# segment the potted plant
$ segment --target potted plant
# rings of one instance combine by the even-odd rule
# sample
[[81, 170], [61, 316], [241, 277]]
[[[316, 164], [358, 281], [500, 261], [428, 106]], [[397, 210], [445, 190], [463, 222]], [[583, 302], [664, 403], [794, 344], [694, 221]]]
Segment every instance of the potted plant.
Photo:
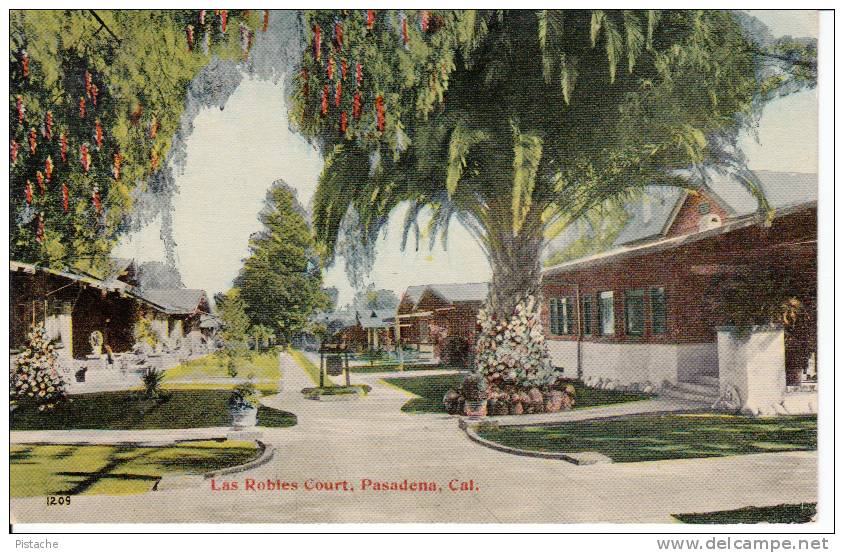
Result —
[[482, 374], [474, 373], [467, 376], [464, 380], [461, 386], [462, 395], [465, 401], [464, 406], [464, 411], [467, 416], [474, 417], [484, 417], [487, 413], [487, 384], [486, 379]]
[[92, 354], [96, 356], [101, 356], [103, 347], [104, 339], [102, 332], [97, 329], [90, 334], [89, 338], [89, 342], [91, 346], [92, 350]]
[[228, 406], [231, 422], [234, 428], [254, 427], [257, 423], [257, 415], [259, 403], [259, 397], [254, 385], [250, 381], [236, 385], [228, 401]]

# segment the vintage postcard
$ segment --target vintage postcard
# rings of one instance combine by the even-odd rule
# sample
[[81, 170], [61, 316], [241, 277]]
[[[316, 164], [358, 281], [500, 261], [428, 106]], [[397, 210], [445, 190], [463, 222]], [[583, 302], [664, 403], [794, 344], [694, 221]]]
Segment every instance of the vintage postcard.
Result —
[[[831, 288], [819, 288], [818, 187], [832, 188], [832, 173], [819, 162], [819, 94], [833, 82], [818, 61], [823, 27], [818, 11], [545, 9], [307, 9], [13, 10], [9, 12], [9, 448], [11, 529], [41, 524], [222, 524], [403, 523], [675, 525], [665, 530], [761, 523], [816, 530], [827, 506], [819, 503], [819, 451], [831, 456], [833, 443], [819, 443], [821, 379], [831, 387], [831, 356], [821, 355], [819, 305], [831, 302]], [[830, 229], [819, 243], [831, 253]]]

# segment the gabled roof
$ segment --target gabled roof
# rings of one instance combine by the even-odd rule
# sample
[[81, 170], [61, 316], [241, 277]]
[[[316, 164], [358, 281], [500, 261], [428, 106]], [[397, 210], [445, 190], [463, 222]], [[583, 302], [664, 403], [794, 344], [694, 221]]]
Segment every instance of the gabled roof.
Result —
[[[642, 201], [626, 207], [632, 218], [619, 233], [613, 245], [614, 247], [663, 237], [667, 234], [676, 215], [688, 196], [687, 192], [680, 188], [659, 186], [647, 186]], [[754, 172], [759, 180], [763, 193], [772, 208], [779, 209], [797, 206], [817, 201], [817, 174], [759, 170]], [[751, 214], [757, 210], [758, 201], [731, 175], [722, 175], [710, 172], [707, 184], [708, 190], [703, 191], [710, 199], [718, 203], [732, 218]]]
[[191, 314], [199, 310], [201, 301], [206, 297], [205, 291], [200, 289], [155, 289], [151, 290], [145, 290], [137, 294], [141, 297], [161, 306], [170, 314]]
[[614, 246], [635, 242], [663, 234], [667, 229], [668, 224], [673, 218], [682, 202], [686, 199], [687, 193], [682, 189], [674, 187], [648, 186], [640, 203], [634, 204], [626, 207], [632, 218], [619, 233], [614, 242]]
[[414, 286], [409, 286], [406, 290], [403, 299], [406, 298], [415, 306], [418, 302], [428, 285], [418, 285]]
[[316, 313], [311, 317], [312, 321], [325, 325], [328, 327], [333, 326], [346, 328], [356, 324], [356, 314], [349, 310], [340, 310], [338, 311], [324, 311]]
[[449, 303], [466, 302], [481, 302], [485, 301], [488, 295], [489, 285], [488, 281], [479, 283], [438, 284], [428, 285], [427, 289]]
[[365, 310], [357, 312], [357, 318], [362, 328], [382, 328], [391, 326], [393, 324], [385, 319], [392, 319], [395, 315], [394, 310]]

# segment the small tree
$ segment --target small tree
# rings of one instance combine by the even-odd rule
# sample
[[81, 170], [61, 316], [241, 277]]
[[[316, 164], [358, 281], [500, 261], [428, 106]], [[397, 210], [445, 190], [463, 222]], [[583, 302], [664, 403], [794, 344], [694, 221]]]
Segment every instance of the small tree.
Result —
[[270, 328], [264, 325], [259, 325], [251, 326], [249, 333], [254, 344], [255, 349], [264, 349], [268, 347], [268, 345], [274, 336], [274, 334]]
[[10, 399], [13, 404], [17, 403], [23, 406], [35, 405], [39, 411], [50, 411], [67, 399], [66, 387], [63, 377], [59, 374], [57, 357], [53, 345], [47, 336], [46, 330], [43, 325], [34, 326], [28, 336], [28, 345], [22, 354], [15, 360], [10, 375]]
[[239, 290], [235, 288], [223, 295], [217, 297], [217, 306], [224, 324], [221, 334], [225, 344], [222, 352], [225, 366], [229, 375], [234, 378], [237, 374], [237, 359], [248, 354], [248, 343], [249, 319], [246, 313], [246, 304], [240, 296]]

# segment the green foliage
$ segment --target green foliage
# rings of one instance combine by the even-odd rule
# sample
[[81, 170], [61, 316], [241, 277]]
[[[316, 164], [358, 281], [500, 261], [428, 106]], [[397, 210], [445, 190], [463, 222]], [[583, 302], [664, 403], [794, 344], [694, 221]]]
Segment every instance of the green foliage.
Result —
[[813, 522], [817, 513], [817, 503], [800, 503], [798, 504], [782, 504], [773, 506], [757, 507], [747, 507], [731, 510], [698, 513], [676, 514], [672, 516], [680, 522], [686, 524], [758, 524], [762, 523], [777, 524], [800, 524]]
[[570, 229], [579, 232], [576, 238], [568, 243], [564, 248], [552, 251], [544, 263], [548, 267], [602, 252], [611, 248], [620, 232], [630, 220], [630, 216], [622, 204], [614, 203], [603, 208], [590, 211]]
[[240, 297], [245, 304], [245, 312], [251, 325], [261, 325], [277, 336], [288, 339], [305, 327], [311, 314], [316, 310], [327, 306], [327, 298], [321, 288], [322, 280], [318, 258], [310, 228], [291, 188], [279, 181], [273, 184], [267, 195], [264, 208], [258, 217], [264, 228], [252, 236], [249, 242], [250, 253], [234, 283], [240, 289]]
[[262, 349], [266, 348], [275, 336], [271, 328], [264, 325], [259, 324], [251, 327], [249, 331], [250, 336], [254, 345], [255, 349]]
[[699, 414], [664, 414], [588, 420], [554, 425], [532, 426], [506, 426], [478, 430], [482, 437], [506, 446], [534, 451], [574, 453], [588, 451], [596, 451], [611, 458], [614, 463], [635, 462], [676, 459], [693, 459], [785, 451], [809, 451], [817, 449], [817, 416], [792, 416], [765, 418], [742, 416]]
[[[362, 11], [314, 11], [304, 14], [306, 48], [291, 93], [290, 117], [296, 127], [323, 150], [326, 160], [314, 199], [314, 233], [326, 261], [332, 261], [343, 221], [352, 210], [359, 217], [363, 241], [374, 242], [393, 209], [403, 203], [410, 203], [405, 232], [417, 226], [422, 213], [432, 216], [427, 229], [432, 241], [438, 233], [445, 239], [449, 224], [456, 216], [478, 240], [493, 262], [493, 274], [504, 274], [500, 265], [549, 228], [562, 228], [632, 191], [653, 183], [685, 187], [696, 186], [676, 170], [715, 164], [742, 169], [741, 156], [730, 149], [735, 135], [751, 121], [764, 97], [761, 70], [770, 59], [762, 56], [751, 35], [730, 12], [701, 10], [543, 11], [377, 11], [371, 30]], [[343, 42], [332, 38], [336, 22], [343, 28]], [[353, 117], [355, 95], [360, 93], [360, 118]], [[327, 71], [332, 67], [349, 66], [345, 80], [340, 70]], [[355, 79], [358, 61], [362, 67], [362, 81]], [[402, 37], [403, 22], [407, 23], [407, 42]], [[761, 209], [768, 209], [763, 195], [759, 195]]]
[[[169, 391], [167, 401], [145, 399], [139, 394], [131, 391], [86, 393], [74, 396], [72, 402], [68, 402], [56, 409], [52, 416], [46, 417], [35, 411], [16, 411], [11, 422], [11, 430], [48, 430], [97, 429], [126, 430], [207, 428], [229, 426], [230, 422], [227, 405], [232, 390], [222, 389], [190, 389]], [[261, 427], [292, 426], [298, 422], [295, 415], [261, 405], [258, 412]]]
[[[221, 16], [207, 9], [203, 26], [196, 10], [15, 10], [10, 13], [10, 141], [18, 146], [17, 158], [12, 163], [10, 175], [10, 248], [13, 259], [56, 265], [83, 259], [104, 259], [127, 225], [127, 216], [132, 210], [135, 193], [148, 191], [157, 170], [164, 166], [174, 135], [179, 126], [188, 85], [213, 57], [232, 58], [243, 56], [241, 34], [253, 30], [261, 17], [260, 13], [229, 9], [226, 30], [222, 33]], [[87, 147], [91, 165], [86, 169], [82, 161], [82, 148]], [[188, 25], [194, 28], [194, 48], [188, 48]], [[63, 207], [63, 184], [67, 186], [68, 208]], [[45, 177], [43, 190], [38, 185], [38, 171]], [[18, 119], [18, 98], [23, 109], [23, 120]], [[27, 204], [27, 182], [32, 192], [31, 204]], [[47, 183], [48, 159], [54, 167]], [[35, 140], [35, 153], [30, 150], [30, 134]], [[62, 136], [68, 145], [63, 155]]]
[[135, 327], [135, 339], [137, 343], [147, 344], [150, 347], [154, 349], [160, 342], [160, 337], [157, 332], [153, 328], [153, 316], [151, 312], [150, 314], [143, 314], [139, 317]]
[[714, 283], [710, 295], [710, 308], [713, 314], [721, 324], [735, 326], [740, 335], [744, 335], [755, 325], [776, 324], [789, 327], [811, 324], [812, 314], [815, 310], [816, 291], [811, 288], [811, 284], [788, 268], [769, 266], [721, 278]]
[[259, 403], [259, 396], [253, 383], [251, 382], [245, 382], [235, 386], [229, 398], [228, 403], [229, 408], [235, 410], [244, 410], [258, 407]]
[[52, 344], [47, 337], [46, 329], [43, 325], [33, 326], [28, 336], [28, 343], [26, 349], [14, 360], [10, 369], [10, 399], [13, 405], [17, 405], [23, 409], [33, 405], [39, 412], [51, 411], [67, 400], [65, 383], [59, 372], [58, 360]]
[[148, 399], [156, 399], [161, 397], [161, 386], [165, 376], [164, 372], [159, 369], [154, 367], [150, 367], [145, 370], [142, 376], [142, 382], [144, 389], [143, 396]]
[[10, 477], [10, 497], [40, 497], [54, 495], [125, 495], [149, 492], [161, 478], [175, 474], [201, 474], [245, 463], [255, 458], [258, 452], [254, 442], [229, 440], [219, 441], [191, 441], [163, 447], [153, 447], [124, 444], [106, 445], [59, 444], [51, 445], [24, 444], [11, 446]]
[[245, 344], [248, 337], [249, 319], [246, 313], [246, 304], [242, 298], [239, 290], [235, 288], [225, 294], [216, 298], [216, 305], [224, 325], [221, 331], [221, 336], [226, 343], [231, 345], [240, 344]]

